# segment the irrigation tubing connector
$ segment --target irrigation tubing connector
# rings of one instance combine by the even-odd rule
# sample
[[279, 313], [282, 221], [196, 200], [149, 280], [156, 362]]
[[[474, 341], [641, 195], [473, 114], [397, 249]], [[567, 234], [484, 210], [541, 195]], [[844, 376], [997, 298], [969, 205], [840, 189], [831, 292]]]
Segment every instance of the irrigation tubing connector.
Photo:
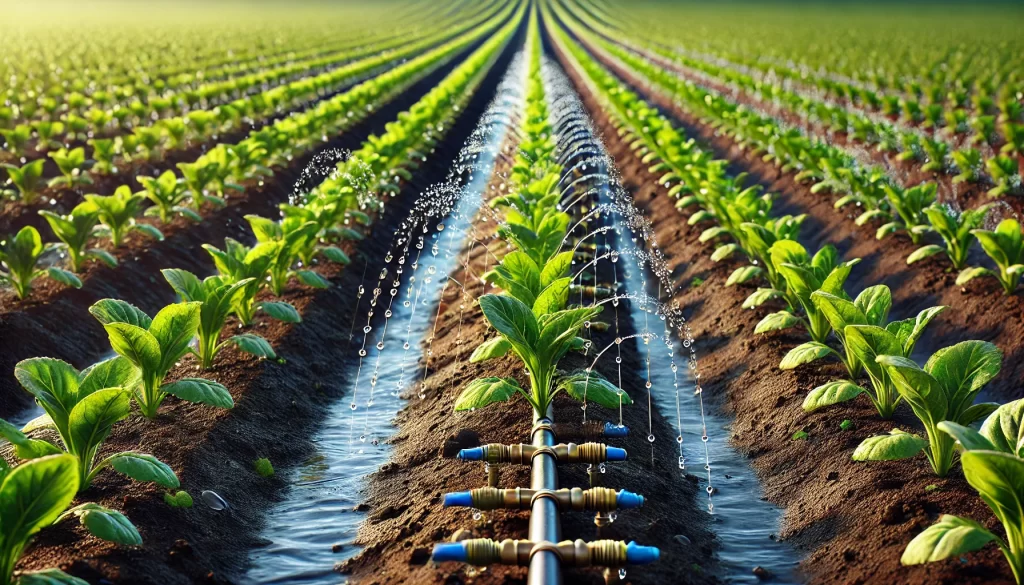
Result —
[[576, 567], [608, 567], [613, 568], [653, 563], [660, 558], [659, 548], [612, 540], [602, 540], [587, 542], [582, 540], [538, 543], [527, 540], [513, 540], [470, 539], [459, 542], [436, 544], [431, 557], [435, 562], [456, 561], [478, 566], [501, 565], [521, 566], [532, 565], [534, 558], [542, 554], [552, 555], [563, 565]]
[[591, 441], [603, 438], [623, 438], [629, 436], [629, 427], [621, 425], [610, 422], [586, 421], [581, 423], [571, 423], [563, 422], [551, 424], [552, 432], [562, 440], [578, 440]]
[[[459, 450], [458, 459], [470, 461], [485, 461], [492, 464], [529, 464], [537, 457], [543, 455], [553, 455], [557, 463], [575, 463], [598, 464], [606, 462], [625, 461], [627, 457], [626, 449], [607, 446], [602, 443], [587, 443], [577, 444], [573, 443], [553, 445], [524, 444], [506, 445], [496, 443], [473, 448]], [[550, 435], [550, 427], [541, 431]]]
[[560, 510], [610, 512], [620, 509], [630, 509], [642, 507], [644, 502], [643, 496], [626, 490], [616, 491], [612, 489], [600, 487], [585, 490], [578, 488], [551, 490], [539, 490], [519, 488], [509, 489], [497, 489], [490, 486], [469, 491], [447, 493], [444, 497], [444, 507], [454, 506], [471, 507], [482, 510], [509, 509], [529, 509], [536, 498], [548, 498], [553, 499]]

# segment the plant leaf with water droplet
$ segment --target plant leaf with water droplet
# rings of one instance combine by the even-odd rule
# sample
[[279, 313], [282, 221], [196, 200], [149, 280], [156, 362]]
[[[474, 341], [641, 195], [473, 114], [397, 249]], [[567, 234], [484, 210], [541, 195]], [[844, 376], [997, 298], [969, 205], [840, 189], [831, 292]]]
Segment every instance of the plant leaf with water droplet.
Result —
[[620, 405], [628, 405], [633, 403], [629, 395], [598, 373], [582, 371], [577, 371], [558, 381], [556, 388], [565, 392], [580, 402], [590, 402], [598, 404], [606, 408], [617, 409]]
[[752, 309], [757, 307], [769, 300], [780, 297], [780, 293], [772, 288], [758, 288], [755, 292], [750, 294], [744, 301], [741, 308]]
[[750, 265], [737, 268], [729, 277], [726, 282], [726, 286], [733, 286], [733, 285], [747, 282], [759, 276], [763, 273], [763, 269], [761, 267]]
[[511, 378], [488, 377], [475, 380], [469, 383], [463, 390], [456, 401], [454, 411], [464, 411], [483, 407], [493, 403], [506, 401], [510, 399], [521, 390], [517, 382]]
[[755, 327], [755, 333], [762, 333], [790, 328], [800, 323], [800, 319], [788, 311], [779, 311], [770, 314], [763, 318]]

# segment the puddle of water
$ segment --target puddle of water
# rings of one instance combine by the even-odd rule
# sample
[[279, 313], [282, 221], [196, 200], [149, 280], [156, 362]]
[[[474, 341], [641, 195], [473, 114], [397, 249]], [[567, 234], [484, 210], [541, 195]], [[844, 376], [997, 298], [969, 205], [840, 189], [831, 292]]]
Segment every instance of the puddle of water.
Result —
[[[634, 339], [641, 356], [650, 358], [648, 379], [651, 384], [651, 402], [668, 420], [680, 425], [685, 471], [699, 477], [701, 486], [705, 491], [710, 483], [716, 490], [708, 502], [713, 505], [712, 529], [718, 536], [719, 545], [720, 577], [727, 583], [752, 584], [761, 582], [751, 571], [758, 565], [775, 574], [773, 584], [799, 584], [795, 574], [801, 556], [788, 543], [775, 540], [781, 524], [782, 510], [763, 499], [760, 485], [746, 458], [728, 443], [730, 419], [710, 411], [695, 392], [694, 378], [676, 374], [687, 371], [688, 349], [673, 335], [673, 349], [665, 345], [666, 325], [652, 309], [660, 276], [665, 275], [644, 245], [652, 233], [642, 228], [631, 233], [640, 214], [618, 182], [613, 163], [601, 143], [595, 139], [593, 127], [570, 83], [556, 63], [548, 62], [546, 66], [552, 100], [552, 113], [560, 112], [558, 123], [563, 125], [563, 148], [574, 154], [583, 151], [594, 153], [577, 170], [590, 177], [597, 189], [598, 203], [613, 206], [619, 211], [604, 214], [617, 236], [614, 248], [618, 253], [617, 269], [619, 282], [631, 296], [646, 292], [650, 296], [645, 311], [642, 299], [632, 297], [625, 304], [634, 329], [638, 334], [651, 333], [648, 345], [641, 338]], [[654, 441], [677, 441], [676, 436], [655, 436]], [[632, 396], [639, 405], [646, 397]], [[678, 403], [675, 388], [678, 379]], [[566, 121], [577, 116], [580, 121]]]
[[[365, 478], [389, 459], [391, 448], [385, 441], [394, 431], [393, 418], [406, 403], [399, 393], [419, 382], [423, 370], [419, 362], [421, 342], [431, 335], [437, 304], [449, 272], [457, 268], [458, 255], [486, 189], [512, 118], [521, 107], [525, 60], [517, 54], [490, 107], [459, 158], [462, 164], [472, 169], [453, 214], [443, 220], [443, 231], [431, 225], [422, 250], [412, 249], [405, 267], [412, 272], [395, 297], [388, 296], [389, 276], [377, 304], [378, 311], [390, 303], [391, 315], [384, 326], [376, 325], [363, 345], [366, 355], [361, 358], [353, 347], [342, 350], [338, 358], [347, 361], [342, 383], [355, 386], [353, 393], [338, 401], [314, 437], [318, 453], [290, 474], [291, 487], [282, 501], [270, 510], [262, 536], [272, 543], [250, 553], [250, 568], [244, 580], [249, 583], [303, 585], [335, 584], [345, 579], [333, 571], [333, 565], [356, 555], [360, 549], [353, 541], [366, 514], [353, 510], [363, 499], [361, 492]], [[361, 299], [359, 323], [355, 323], [356, 341], [361, 333], [358, 328], [365, 318], [369, 299]], [[382, 350], [376, 344], [381, 337], [380, 329], [385, 339]], [[343, 546], [338, 553], [331, 552], [334, 545]], [[370, 283], [364, 296], [371, 297]]]

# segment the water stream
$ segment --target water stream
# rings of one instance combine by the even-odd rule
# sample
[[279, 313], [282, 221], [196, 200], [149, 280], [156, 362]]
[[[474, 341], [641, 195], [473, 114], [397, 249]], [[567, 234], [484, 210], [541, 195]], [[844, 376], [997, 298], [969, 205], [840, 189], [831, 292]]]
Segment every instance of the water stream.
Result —
[[[389, 254], [381, 271], [370, 265], [360, 293], [360, 304], [352, 329], [356, 345], [362, 339], [361, 349], [340, 349], [338, 359], [346, 361], [341, 382], [351, 390], [331, 411], [314, 438], [317, 454], [292, 472], [284, 499], [270, 510], [263, 535], [271, 544], [252, 552], [246, 582], [263, 584], [284, 583], [295, 585], [336, 584], [340, 579], [333, 566], [360, 551], [353, 541], [365, 513], [354, 511], [362, 499], [361, 490], [366, 477], [389, 459], [391, 448], [385, 441], [394, 431], [392, 420], [405, 403], [402, 392], [420, 382], [421, 342], [430, 338], [439, 299], [444, 288], [461, 285], [447, 275], [458, 267], [458, 258], [497, 161], [507, 132], [512, 130], [522, 104], [525, 58], [517, 56], [473, 135], [462, 150], [447, 183], [433, 186], [420, 196], [415, 209], [396, 234], [397, 255]], [[371, 307], [378, 312], [385, 310], [386, 320], [381, 324], [366, 312]], [[333, 545], [342, 545], [340, 553], [332, 552]]]
[[[568, 79], [557, 65], [548, 61], [545, 73], [552, 96], [552, 113], [561, 134], [560, 149], [569, 153], [575, 163], [569, 170], [595, 190], [595, 200], [612, 232], [604, 240], [610, 247], [596, 250], [598, 261], [614, 262], [618, 296], [626, 302], [614, 301], [616, 319], [631, 319], [635, 336], [621, 344], [645, 358], [646, 371], [641, 373], [650, 388], [649, 396], [633, 396], [635, 407], [656, 408], [679, 429], [677, 436], [655, 436], [652, 426], [649, 441], [677, 441], [680, 447], [679, 472], [696, 474], [707, 494], [712, 529], [718, 535], [720, 576], [727, 583], [760, 583], [752, 570], [758, 565], [774, 573], [773, 583], [798, 584], [796, 569], [802, 557], [789, 543], [777, 541], [783, 511], [762, 499], [761, 487], [745, 456], [728, 444], [730, 418], [715, 413], [703, 400], [695, 349], [700, 347], [678, 309], [658, 302], [671, 287], [667, 265], [659, 252], [652, 228], [618, 182], [613, 161], [608, 156]], [[578, 153], [587, 153], [581, 160]]]

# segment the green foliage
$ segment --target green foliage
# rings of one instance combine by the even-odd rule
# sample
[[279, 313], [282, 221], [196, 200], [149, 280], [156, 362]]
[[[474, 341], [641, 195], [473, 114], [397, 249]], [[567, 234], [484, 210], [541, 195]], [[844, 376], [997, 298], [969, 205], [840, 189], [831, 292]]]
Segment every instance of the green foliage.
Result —
[[110, 238], [113, 247], [117, 248], [122, 245], [127, 234], [133, 231], [137, 231], [159, 240], [163, 240], [163, 234], [155, 227], [148, 224], [136, 222], [136, 218], [142, 210], [142, 205], [146, 198], [143, 194], [133, 194], [128, 186], [122, 185], [115, 190], [114, 194], [107, 196], [92, 194], [85, 195], [86, 200], [96, 211], [96, 217]]
[[40, 213], [46, 219], [55, 235], [62, 243], [55, 246], [68, 254], [71, 271], [80, 274], [84, 269], [86, 260], [98, 260], [111, 267], [117, 266], [117, 260], [107, 251], [97, 248], [87, 248], [100, 221], [98, 208], [89, 200], [78, 205], [68, 215], [62, 216], [43, 209]]
[[199, 378], [186, 378], [170, 383], [163, 382], [171, 369], [188, 350], [189, 343], [196, 334], [200, 324], [202, 302], [191, 302], [167, 305], [152, 319], [139, 309], [123, 301], [104, 298], [90, 307], [89, 311], [103, 326], [109, 337], [112, 349], [131, 363], [142, 381], [141, 388], [134, 388], [133, 395], [145, 417], [154, 418], [160, 405], [169, 393], [183, 400], [225, 408], [234, 407], [230, 392], [220, 384]]
[[984, 251], [995, 263], [997, 267], [997, 272], [983, 267], [977, 267], [967, 268], [958, 275], [957, 284], [961, 285], [979, 276], [993, 276], [999, 280], [1006, 295], [1013, 294], [1024, 275], [1024, 236], [1022, 232], [1020, 223], [1013, 219], [1003, 219], [994, 231], [979, 229], [972, 230], [972, 234], [978, 238]]
[[37, 230], [29, 225], [20, 230], [14, 237], [0, 242], [0, 262], [4, 269], [0, 274], [0, 284], [10, 285], [19, 299], [25, 299], [32, 292], [32, 281], [46, 274], [52, 279], [75, 288], [81, 288], [82, 281], [72, 273], [57, 267], [39, 268], [38, 266], [44, 253], [54, 246], [44, 246]]
[[259, 458], [254, 463], [254, 468], [257, 474], [265, 478], [271, 477], [276, 473], [273, 466], [268, 458]]

